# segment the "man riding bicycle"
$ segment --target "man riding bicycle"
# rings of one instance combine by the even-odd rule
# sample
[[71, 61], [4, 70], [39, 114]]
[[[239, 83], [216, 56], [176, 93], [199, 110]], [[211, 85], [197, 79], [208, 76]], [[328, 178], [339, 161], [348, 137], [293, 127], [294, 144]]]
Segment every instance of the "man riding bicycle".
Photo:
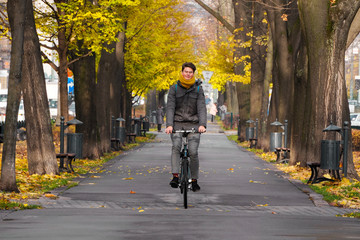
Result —
[[190, 167], [192, 179], [192, 188], [193, 192], [201, 190], [197, 182], [199, 171], [199, 166], [198, 149], [200, 141], [200, 134], [206, 131], [206, 127], [207, 117], [204, 93], [199, 81], [195, 81], [194, 75], [196, 68], [194, 64], [189, 62], [187, 62], [182, 65], [182, 70], [177, 84], [170, 87], [168, 97], [166, 113], [166, 133], [171, 134], [172, 144], [172, 150], [171, 161], [173, 177], [170, 183], [171, 187], [177, 188], [179, 183], [180, 159], [180, 153], [182, 145], [182, 137], [181, 133], [172, 133], [173, 130], [190, 129], [195, 128], [199, 133], [190, 133], [188, 136], [188, 149], [190, 160]]

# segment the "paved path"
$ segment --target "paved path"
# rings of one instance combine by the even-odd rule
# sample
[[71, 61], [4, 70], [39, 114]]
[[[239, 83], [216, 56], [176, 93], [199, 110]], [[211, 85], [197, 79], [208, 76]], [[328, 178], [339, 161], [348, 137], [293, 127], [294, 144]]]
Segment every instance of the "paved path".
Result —
[[196, 193], [189, 192], [189, 209], [183, 209], [179, 190], [170, 188], [169, 183], [171, 179], [170, 168], [170, 152], [171, 142], [168, 136], [163, 133], [158, 134], [155, 142], [145, 144], [143, 147], [128, 152], [110, 161], [102, 172], [83, 179], [78, 186], [62, 192], [57, 200], [39, 199], [45, 209], [10, 212], [1, 211], [0, 239], [157, 239], [360, 239], [359, 220], [335, 217], [336, 214], [342, 214], [350, 210], [330, 207], [309, 190], [305, 185], [288, 181], [270, 164], [263, 161], [229, 141], [224, 133], [219, 133], [219, 127], [209, 123], [209, 132], [202, 135], [199, 152], [200, 158], [200, 180], [201, 191]]

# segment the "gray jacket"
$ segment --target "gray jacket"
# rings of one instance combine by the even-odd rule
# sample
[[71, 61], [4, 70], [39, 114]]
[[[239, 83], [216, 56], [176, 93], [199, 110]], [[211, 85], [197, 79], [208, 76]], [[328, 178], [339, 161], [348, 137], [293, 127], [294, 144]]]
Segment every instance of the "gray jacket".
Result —
[[199, 126], [203, 126], [206, 127], [207, 117], [204, 92], [201, 86], [200, 87], [201, 82], [196, 81], [194, 85], [188, 89], [184, 88], [179, 81], [175, 85], [171, 86], [169, 90], [166, 111], [166, 126], [173, 126], [174, 130], [185, 129], [189, 129], [193, 128], [198, 129]]

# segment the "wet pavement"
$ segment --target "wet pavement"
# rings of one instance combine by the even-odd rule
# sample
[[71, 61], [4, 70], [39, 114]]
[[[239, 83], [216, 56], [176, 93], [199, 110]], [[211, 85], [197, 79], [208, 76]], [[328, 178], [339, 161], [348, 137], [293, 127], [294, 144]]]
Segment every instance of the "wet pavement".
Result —
[[304, 184], [289, 179], [270, 164], [265, 162], [228, 140], [225, 134], [214, 124], [209, 123], [208, 132], [202, 135], [199, 151], [200, 163], [200, 173], [199, 184], [202, 190], [196, 193], [190, 192], [188, 201], [190, 205], [188, 209], [184, 209], [179, 189], [173, 189], [168, 185], [171, 179], [170, 156], [171, 141], [168, 135], [156, 132], [157, 136], [154, 142], [144, 144], [141, 148], [134, 149], [111, 160], [101, 172], [82, 179], [78, 186], [68, 189], [57, 189], [54, 193], [60, 196], [55, 200], [42, 198], [37, 201], [44, 209], [20, 211], [1, 211], [0, 239], [222, 239], [360, 239], [359, 220], [348, 218], [336, 217], [336, 215], [350, 212], [350, 210], [328, 206], [319, 195], [314, 193]]

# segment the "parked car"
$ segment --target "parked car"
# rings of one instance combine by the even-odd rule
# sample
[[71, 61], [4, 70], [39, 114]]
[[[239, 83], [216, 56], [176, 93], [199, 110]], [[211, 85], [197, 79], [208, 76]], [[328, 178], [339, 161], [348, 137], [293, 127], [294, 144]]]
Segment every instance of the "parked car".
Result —
[[360, 128], [360, 113], [351, 113], [350, 115], [351, 127], [354, 128]]

